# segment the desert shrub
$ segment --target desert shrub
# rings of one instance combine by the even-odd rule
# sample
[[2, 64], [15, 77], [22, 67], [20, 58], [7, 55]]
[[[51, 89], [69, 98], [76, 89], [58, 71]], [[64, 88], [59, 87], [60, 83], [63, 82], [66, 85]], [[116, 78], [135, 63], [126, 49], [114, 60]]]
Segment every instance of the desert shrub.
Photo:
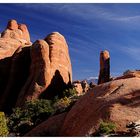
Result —
[[20, 108], [15, 108], [14, 107], [13, 112], [8, 118], [8, 126], [10, 130], [10, 133], [15, 133], [15, 135], [18, 135], [16, 136], [23, 134], [27, 131], [29, 130], [29, 129], [33, 124], [31, 119], [25, 110], [23, 110]]
[[77, 92], [75, 88], [67, 88], [69, 89], [65, 89], [63, 92], [63, 96], [66, 97], [71, 97], [77, 95]]
[[71, 101], [68, 97], [63, 97], [65, 98], [62, 98], [56, 101], [53, 105], [55, 112], [62, 112], [66, 110], [68, 106], [69, 108]]
[[12, 113], [9, 117], [8, 115], [8, 126], [10, 130], [10, 133], [14, 133], [14, 134], [19, 136], [23, 135], [35, 126], [45, 120], [52, 115], [61, 113], [65, 111], [72, 106], [72, 103], [74, 103], [76, 95], [76, 90], [73, 88], [68, 88], [70, 89], [66, 89], [63, 93], [64, 96], [61, 98], [60, 99], [57, 95], [54, 99], [54, 100], [39, 99], [28, 101], [26, 101], [24, 107], [22, 108], [14, 108]]
[[115, 131], [116, 127], [117, 126], [113, 123], [111, 122], [102, 122], [104, 121], [100, 122], [100, 127], [99, 125], [98, 133], [107, 135], [108, 134], [109, 134]]
[[130, 72], [132, 71], [128, 69], [128, 71], [127, 69], [124, 73], [123, 71], [123, 75], [125, 75], [129, 73]]
[[54, 111], [52, 107], [52, 101], [44, 99], [35, 99], [37, 100], [27, 101], [25, 104], [25, 109], [27, 113], [29, 116], [30, 117], [36, 117], [40, 116], [40, 115], [45, 113], [46, 116], [50, 116], [53, 112]]
[[0, 112], [0, 137], [6, 137], [8, 134], [9, 133], [8, 130], [7, 124], [4, 112]]
[[10, 130], [10, 132], [15, 133], [17, 134], [15, 135], [21, 135], [25, 133], [31, 129], [32, 127], [36, 125], [42, 121], [46, 119], [52, 114], [53, 114], [53, 109], [51, 103], [51, 101], [43, 99], [36, 99], [38, 100], [34, 100], [25, 102], [25, 104], [24, 108], [17, 108], [19, 107], [13, 109], [13, 113], [8, 117], [8, 126]]

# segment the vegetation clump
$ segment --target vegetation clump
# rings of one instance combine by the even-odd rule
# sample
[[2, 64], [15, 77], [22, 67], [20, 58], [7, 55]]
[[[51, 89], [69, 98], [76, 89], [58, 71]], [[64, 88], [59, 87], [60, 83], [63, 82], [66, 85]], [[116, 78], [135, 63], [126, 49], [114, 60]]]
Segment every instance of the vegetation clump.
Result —
[[77, 95], [77, 92], [75, 88], [67, 88], [69, 89], [65, 89], [63, 92], [63, 96], [66, 97], [72, 97]]
[[114, 123], [110, 122], [102, 122], [104, 121], [100, 122], [100, 123], [98, 131], [99, 134], [107, 135], [111, 133], [115, 132], [116, 126]]
[[38, 100], [26, 101], [25, 104], [24, 108], [18, 108], [18, 107], [13, 109], [13, 113], [8, 117], [8, 126], [10, 130], [11, 133], [15, 133], [15, 135], [20, 135], [24, 134], [28, 131], [34, 126], [41, 122], [42, 121], [46, 119], [51, 115], [52, 115], [54, 110], [53, 109], [50, 100], [40, 99], [36, 99]]
[[62, 98], [56, 101], [53, 106], [56, 112], [62, 112], [66, 110], [66, 108], [70, 106], [71, 100], [67, 97], [63, 97], [65, 98]]
[[50, 116], [64, 112], [71, 108], [71, 107], [74, 103], [76, 99], [77, 102], [76, 90], [74, 88], [71, 88], [64, 90], [62, 99], [57, 97], [57, 95], [54, 100], [40, 99], [33, 100], [29, 101], [26, 101], [24, 106], [23, 108], [19, 108], [19, 107], [13, 109], [13, 111], [11, 115], [7, 117], [8, 123], [8, 125], [10, 132], [11, 133], [17, 136], [22, 136], [34, 127], [43, 121], [49, 118]]
[[8, 134], [9, 133], [7, 125], [5, 116], [4, 112], [0, 112], [0, 137], [6, 137]]

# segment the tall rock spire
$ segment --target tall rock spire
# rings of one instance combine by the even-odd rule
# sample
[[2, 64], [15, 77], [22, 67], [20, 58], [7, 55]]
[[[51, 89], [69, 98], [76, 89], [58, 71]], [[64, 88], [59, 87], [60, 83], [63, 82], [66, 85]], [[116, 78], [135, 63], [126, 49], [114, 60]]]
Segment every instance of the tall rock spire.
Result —
[[108, 51], [106, 49], [105, 51], [101, 51], [100, 56], [100, 71], [98, 80], [98, 84], [101, 84], [109, 81], [110, 79], [110, 56]]

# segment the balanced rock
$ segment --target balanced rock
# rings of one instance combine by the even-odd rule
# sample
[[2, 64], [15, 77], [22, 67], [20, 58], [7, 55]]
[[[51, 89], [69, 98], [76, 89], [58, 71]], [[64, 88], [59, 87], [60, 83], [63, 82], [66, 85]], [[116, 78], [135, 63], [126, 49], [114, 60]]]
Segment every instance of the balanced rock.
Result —
[[98, 129], [101, 122], [112, 122], [116, 127], [116, 132], [127, 132], [128, 128], [125, 126], [130, 122], [134, 122], [139, 120], [140, 112], [140, 91], [140, 78], [127, 78], [129, 79], [125, 79], [117, 80], [113, 81], [102, 84], [95, 87], [86, 94], [80, 98], [68, 113], [65, 119], [59, 134], [61, 136], [88, 136], [92, 135], [97, 132]]
[[98, 84], [101, 84], [109, 81], [110, 79], [110, 58], [109, 53], [106, 49], [105, 51], [101, 51], [100, 56], [100, 71], [98, 80]]
[[38, 40], [32, 45], [31, 50], [31, 59], [30, 74], [28, 78], [19, 95], [17, 102], [17, 106], [21, 106], [26, 100], [30, 100], [40, 98], [45, 98], [50, 99], [55, 98], [53, 97], [57, 95], [61, 96], [62, 91], [70, 84], [71, 84], [72, 79], [72, 75], [71, 64], [68, 49], [68, 47], [64, 37], [60, 34], [57, 32], [53, 32], [44, 39], [46, 40]]

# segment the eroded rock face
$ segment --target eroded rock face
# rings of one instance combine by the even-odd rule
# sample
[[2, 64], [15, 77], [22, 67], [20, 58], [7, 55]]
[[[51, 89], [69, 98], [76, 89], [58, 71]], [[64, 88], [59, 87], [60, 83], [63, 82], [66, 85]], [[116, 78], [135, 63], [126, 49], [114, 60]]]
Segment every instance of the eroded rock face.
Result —
[[65, 38], [61, 34], [57, 32], [54, 32], [52, 33], [45, 38], [45, 41], [48, 43], [49, 47], [49, 56], [51, 64], [52, 72], [55, 73], [56, 69], [59, 70], [61, 75], [63, 75], [64, 82], [66, 82], [66, 83], [70, 81], [72, 81], [72, 72], [71, 63], [69, 55], [68, 48]]
[[[10, 20], [6, 28], [2, 33], [0, 37], [0, 101], [1, 99], [0, 105], [0, 109], [2, 108], [1, 104], [5, 102], [5, 91], [10, 89], [6, 87], [9, 85], [9, 80], [13, 72], [15, 76], [16, 75], [16, 71], [18, 76], [18, 72], [17, 71], [21, 68], [23, 68], [23, 70], [21, 75], [19, 75], [19, 80], [25, 73], [23, 72], [24, 70], [26, 71], [27, 66], [23, 64], [20, 64], [14, 67], [16, 68], [11, 73], [11, 69], [13, 69], [13, 58], [15, 54], [16, 50], [20, 49], [26, 46], [30, 46], [31, 44], [30, 40], [30, 36], [27, 28], [26, 25], [19, 25], [16, 20]], [[19, 88], [18, 85], [18, 84], [22, 81], [18, 82], [15, 80], [17, 77], [13, 77], [13, 82], [14, 80], [18, 83], [14, 83], [11, 82], [13, 86], [13, 84], [17, 84], [17, 89]], [[11, 100], [16, 97], [13, 95], [11, 99]], [[16, 93], [11, 93], [13, 94], [18, 94]], [[28, 58], [28, 56], [25, 57]], [[23, 67], [22, 67], [23, 65], [25, 66]], [[20, 65], [21, 67], [19, 68]], [[8, 91], [11, 92], [13, 91]], [[21, 62], [22, 63], [22, 59]], [[26, 63], [28, 63], [27, 61]], [[9, 97], [11, 97], [10, 95]], [[4, 98], [2, 98], [3, 96]], [[30, 50], [29, 51], [30, 53]]]
[[21, 46], [23, 47], [28, 46], [32, 45], [31, 44], [30, 40], [30, 36], [27, 28], [26, 25], [22, 24], [18, 24], [16, 20], [10, 20], [8, 23], [7, 28], [1, 33], [0, 42], [0, 59], [3, 59], [7, 57], [11, 57], [17, 49], [18, 48]]
[[60, 132], [60, 136], [88, 136], [96, 132], [98, 129], [101, 121], [108, 122], [113, 122], [116, 126], [116, 131], [122, 132], [126, 132], [127, 130], [126, 125], [130, 122], [134, 122], [139, 120], [140, 110], [140, 106], [139, 108], [140, 102], [140, 78], [128, 78], [130, 79], [125, 79], [117, 80], [109, 82], [99, 85], [95, 87], [77, 101], [77, 102], [68, 113], [64, 121], [62, 128]]
[[6, 28], [4, 32], [3, 30], [1, 37], [4, 38], [11, 38], [17, 40], [23, 45], [31, 45], [30, 38], [30, 36], [27, 28], [25, 24], [18, 24], [16, 20], [11, 20], [8, 22], [7, 28]]
[[100, 69], [98, 84], [101, 84], [109, 81], [110, 79], [110, 59], [109, 52], [105, 50], [106, 51], [101, 51], [100, 56]]
[[13, 107], [14, 109], [17, 99], [18, 95], [22, 87], [25, 83], [29, 75], [29, 70], [31, 61], [30, 58], [30, 47], [26, 47], [22, 48], [21, 47], [17, 49], [14, 54], [11, 58], [11, 64], [9, 70], [9, 74], [7, 78], [7, 84], [6, 84], [4, 89], [3, 94], [0, 95], [0, 109], [6, 112], [9, 112]]
[[46, 37], [45, 40], [39, 40], [35, 42], [31, 48], [31, 58], [30, 75], [20, 93], [17, 102], [17, 106], [21, 106], [25, 101], [26, 100], [28, 100], [40, 98], [44, 98], [51, 99], [55, 97], [53, 96], [60, 95], [65, 88], [71, 83], [72, 79], [72, 75], [71, 64], [68, 51], [68, 47], [66, 42], [63, 36], [57, 32], [54, 32]]

